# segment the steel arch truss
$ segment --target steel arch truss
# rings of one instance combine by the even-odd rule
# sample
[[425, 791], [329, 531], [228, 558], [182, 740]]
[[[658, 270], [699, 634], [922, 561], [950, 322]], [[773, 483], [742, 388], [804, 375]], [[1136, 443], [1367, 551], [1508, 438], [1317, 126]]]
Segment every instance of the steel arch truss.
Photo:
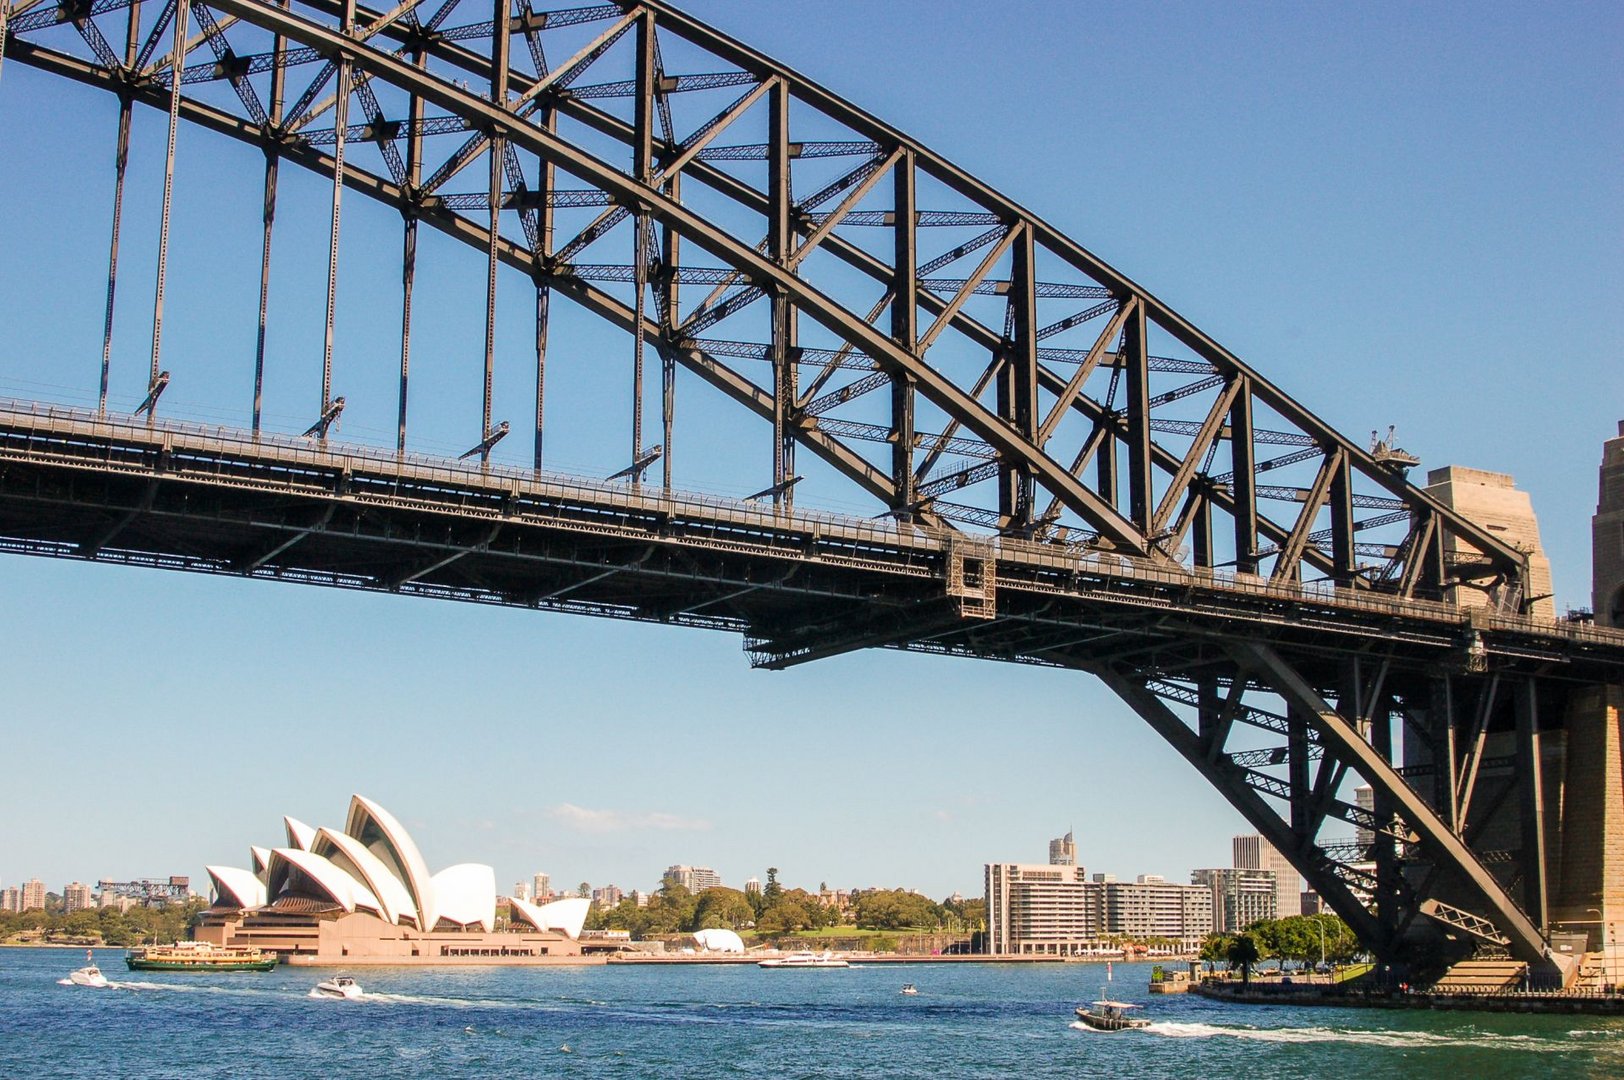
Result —
[[[420, 221], [488, 253], [492, 269], [505, 264], [530, 276], [538, 293], [537, 369], [545, 370], [549, 301], [558, 293], [628, 332], [634, 374], [631, 480], [662, 459], [666, 486], [673, 476], [673, 369], [687, 367], [774, 428], [766, 495], [791, 503], [799, 451], [816, 455], [903, 519], [1116, 551], [1271, 578], [1434, 597], [1456, 588], [1482, 589], [1513, 610], [1525, 601], [1523, 556], [1405, 482], [1402, 457], [1353, 445], [1130, 280], [1057, 231], [902, 134], [754, 51], [653, 0], [538, 10], [528, 0], [405, 2], [384, 11], [325, 0], [281, 6], [264, 0], [169, 1], [144, 8], [127, 0], [77, 0], [54, 7], [24, 0], [11, 8], [7, 55], [263, 147], [267, 157], [267, 253], [280, 160], [335, 177], [332, 275], [337, 275], [338, 192], [347, 187], [398, 207], [406, 219], [407, 294]], [[659, 360], [659, 439], [644, 434], [644, 349]], [[492, 347], [487, 341], [483, 426], [469, 438], [483, 458], [507, 431], [490, 414]], [[401, 348], [400, 445], [407, 443], [410, 295]], [[331, 395], [331, 325], [315, 435], [343, 408]], [[538, 389], [534, 440], [539, 468], [545, 412]], [[191, 28], [178, 51], [163, 44], [176, 26]]]
[[[513, 426], [492, 413], [497, 274], [523, 274], [536, 298], [534, 467], [542, 469], [551, 301], [561, 296], [624, 332], [632, 375], [630, 464], [619, 476], [639, 486], [656, 462], [673, 490], [677, 369], [685, 367], [773, 430], [756, 497], [792, 511], [800, 455], [813, 455], [900, 521], [956, 532], [946, 560], [953, 619], [930, 633], [949, 641], [964, 616], [1001, 628], [992, 534], [1080, 555], [1112, 553], [1211, 582], [1232, 575], [1289, 590], [1322, 581], [1347, 592], [1436, 600], [1478, 589], [1505, 613], [1527, 607], [1527, 557], [1408, 483], [1403, 452], [1352, 443], [1128, 278], [1049, 225], [880, 120], [657, 0], [537, 9], [531, 0], [405, 0], [382, 11], [346, 0], [0, 0], [0, 57], [117, 94], [121, 104], [112, 257], [114, 271], [131, 110], [137, 103], [169, 114], [168, 178], [179, 120], [262, 149], [265, 159], [260, 334], [249, 425], [258, 434], [278, 168], [286, 162], [333, 181], [323, 377], [307, 435], [323, 441], [346, 403], [333, 389], [340, 210], [345, 191], [397, 208], [404, 221], [397, 451], [408, 447], [412, 305], [419, 226], [428, 225], [484, 254], [488, 265], [483, 414], [467, 455], [485, 460]], [[1544, 952], [1542, 863], [1513, 881], [1489, 869], [1466, 824], [1482, 750], [1455, 751], [1455, 732], [1473, 729], [1457, 708], [1415, 705], [1430, 682], [1324, 646], [1293, 653], [1204, 630], [1138, 656], [1043, 647], [1044, 660], [1093, 670], [1229, 797], [1376, 949], [1393, 956], [1421, 914], [1469, 913], [1531, 960]], [[756, 650], [775, 665], [868, 645], [928, 643], [916, 625], [826, 627], [823, 640], [761, 639]], [[1418, 724], [1452, 780], [1424, 798], [1389, 745], [1397, 716]], [[149, 390], [138, 412], [154, 413], [171, 375], [160, 364], [164, 248], [161, 244]], [[1330, 820], [1371, 833], [1358, 853], [1319, 835]], [[1355, 776], [1375, 789], [1373, 810], [1344, 797]], [[403, 585], [444, 565], [432, 560], [409, 572]]]
[[[1419, 667], [1376, 653], [1292, 664], [1273, 645], [1226, 640], [1176, 664], [1124, 657], [1096, 658], [1076, 663], [1095, 672], [1237, 807], [1377, 955], [1392, 961], [1452, 956], [1486, 945], [1543, 965], [1562, 963], [1549, 948], [1553, 883], [1546, 851], [1547, 817], [1559, 811], [1542, 787], [1541, 732], [1560, 727], [1563, 700], [1541, 700], [1541, 681], [1528, 673], [1487, 674]], [[1491, 757], [1489, 747], [1513, 752]]]

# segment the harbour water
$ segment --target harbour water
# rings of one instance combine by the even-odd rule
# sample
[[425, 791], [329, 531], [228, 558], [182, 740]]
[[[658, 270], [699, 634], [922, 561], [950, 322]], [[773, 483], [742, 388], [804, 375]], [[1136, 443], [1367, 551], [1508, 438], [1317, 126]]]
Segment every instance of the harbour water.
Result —
[[[900, 965], [773, 971], [744, 966], [427, 969], [365, 969], [354, 972], [367, 993], [358, 1001], [311, 999], [309, 992], [331, 969], [280, 969], [268, 974], [127, 973], [119, 950], [98, 950], [97, 961], [114, 985], [105, 990], [59, 985], [84, 953], [65, 949], [0, 949], [0, 1076], [134, 1078], [235, 1076], [447, 1078], [532, 1075], [567, 1077], [1099, 1077], [1160, 1075], [1278, 1077], [1359, 1076], [1519, 1077], [1624, 1075], [1624, 1021], [1594, 1018], [1225, 1006], [1192, 996], [1151, 997], [1144, 991], [1149, 965], [1116, 965], [1112, 994], [1143, 1003], [1154, 1024], [1143, 1032], [1102, 1034], [1076, 1025], [1072, 1010], [1105, 987], [1105, 965]], [[904, 981], [918, 985], [917, 996], [900, 994]]]

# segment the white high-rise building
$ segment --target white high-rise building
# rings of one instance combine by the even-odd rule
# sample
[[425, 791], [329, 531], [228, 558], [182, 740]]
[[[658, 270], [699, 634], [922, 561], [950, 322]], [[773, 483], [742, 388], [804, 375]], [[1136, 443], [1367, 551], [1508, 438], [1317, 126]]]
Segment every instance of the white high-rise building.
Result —
[[683, 887], [690, 895], [696, 895], [708, 888], [719, 887], [723, 884], [720, 876], [711, 868], [680, 865], [669, 866], [662, 877], [665, 882]]
[[81, 882], [74, 881], [64, 887], [64, 905], [66, 913], [95, 907], [91, 887]]
[[1087, 879], [1085, 867], [1038, 864], [995, 863], [984, 866], [988, 927], [988, 951], [995, 954], [1033, 954], [1078, 955], [1095, 951], [1104, 931], [1103, 888]]
[[1068, 830], [1067, 834], [1060, 838], [1052, 839], [1049, 844], [1049, 865], [1072, 866], [1077, 865], [1077, 853], [1072, 831]]
[[536, 872], [533, 877], [533, 885], [531, 895], [531, 899], [537, 902], [542, 902], [552, 895], [550, 883], [550, 876], [544, 872]]
[[1302, 881], [1294, 866], [1261, 835], [1252, 834], [1233, 837], [1233, 866], [1238, 869], [1266, 870], [1273, 872], [1276, 895], [1273, 918], [1277, 918], [1300, 914]]
[[[1278, 897], [1274, 872], [1267, 870], [1232, 868], [1211, 868], [1192, 870], [1192, 882], [1207, 889], [1210, 894], [1213, 928], [1224, 933], [1239, 933], [1258, 921], [1278, 917]], [[1300, 907], [1301, 895], [1295, 898], [1295, 906]]]
[[[1359, 808], [1368, 812], [1374, 813], [1374, 797], [1373, 788], [1369, 785], [1360, 785], [1354, 790], [1356, 804]], [[1374, 843], [1374, 830], [1360, 827], [1356, 831], [1356, 843], [1362, 848], [1367, 848]]]
[[513, 890], [511, 896], [515, 899], [527, 902], [531, 900], [530, 883], [525, 881], [518, 881], [513, 886]]

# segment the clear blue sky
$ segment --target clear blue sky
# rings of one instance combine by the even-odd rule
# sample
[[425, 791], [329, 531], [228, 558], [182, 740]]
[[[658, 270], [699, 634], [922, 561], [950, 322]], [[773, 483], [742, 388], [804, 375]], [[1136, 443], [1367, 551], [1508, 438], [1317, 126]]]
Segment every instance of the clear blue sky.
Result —
[[[1046, 840], [1074, 825], [1083, 862], [1125, 876], [1224, 864], [1242, 819], [1103, 689], [1081, 675], [877, 652], [776, 674], [750, 671], [736, 639], [705, 633], [248, 582], [1, 557], [0, 608], [10, 632], [0, 656], [0, 882], [201, 873], [205, 862], [245, 863], [247, 844], [280, 843], [280, 815], [339, 824], [351, 790], [373, 795], [414, 829], [430, 863], [491, 862], [502, 885], [542, 868], [561, 881], [651, 888], [669, 862], [711, 865], [732, 885], [775, 864], [787, 883], [980, 891], [983, 861], [1044, 859]], [[1601, 443], [1624, 415], [1624, 92], [1624, 23], [1614, 5], [1123, 5], [825, 0], [803, 5], [691, 0], [689, 9], [893, 123], [1070, 233], [1351, 436], [1397, 423], [1401, 442], [1429, 467], [1457, 463], [1511, 472], [1535, 500], [1561, 606], [1589, 604], [1589, 531]], [[0, 395], [93, 402], [111, 155], [111, 103], [7, 62], [0, 86], [0, 294], [10, 298], [0, 341]], [[210, 372], [245, 370], [257, 269], [257, 154], [236, 150], [211, 174], [196, 131], [183, 134], [170, 338], [177, 378], [171, 415], [231, 418]], [[351, 200], [346, 205], [346, 296], [378, 301], [341, 324], [340, 393], [362, 358], [392, 364], [398, 220]], [[438, 248], [473, 284], [430, 270], [420, 300], [424, 393], [469, 396], [433, 359], [480, 336], [479, 259]], [[288, 214], [313, 213], [278, 249], [281, 310], [319, 302], [326, 249], [319, 182], [291, 179]], [[155, 185], [151, 141], [133, 166], [125, 286], [134, 300], [149, 295]], [[618, 453], [590, 441], [599, 389], [558, 426], [552, 461], [599, 475]], [[146, 333], [135, 317], [121, 327], [115, 396], [138, 397]], [[388, 441], [392, 405], [376, 394], [343, 437]], [[272, 408], [283, 427], [299, 423], [315, 389], [274, 387]], [[509, 288], [505, 335], [520, 350], [522, 288]], [[288, 347], [319, 358], [319, 314]], [[46, 331], [23, 311], [58, 313], [72, 332]], [[472, 442], [449, 430], [433, 446]]]

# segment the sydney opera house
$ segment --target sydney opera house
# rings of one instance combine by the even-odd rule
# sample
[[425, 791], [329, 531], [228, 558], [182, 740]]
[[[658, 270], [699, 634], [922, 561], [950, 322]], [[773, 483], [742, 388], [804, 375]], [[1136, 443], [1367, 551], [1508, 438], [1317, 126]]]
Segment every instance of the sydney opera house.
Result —
[[432, 874], [411, 837], [391, 814], [370, 799], [353, 795], [343, 831], [313, 827], [285, 817], [286, 847], [251, 847], [253, 869], [207, 866], [215, 898], [196, 930], [196, 939], [224, 945], [252, 945], [274, 950], [291, 963], [466, 964], [556, 963], [582, 959], [581, 932], [590, 901], [580, 897], [538, 905], [515, 898], [508, 900], [510, 914], [505, 927], [498, 929], [495, 877], [491, 866], [459, 863]]

